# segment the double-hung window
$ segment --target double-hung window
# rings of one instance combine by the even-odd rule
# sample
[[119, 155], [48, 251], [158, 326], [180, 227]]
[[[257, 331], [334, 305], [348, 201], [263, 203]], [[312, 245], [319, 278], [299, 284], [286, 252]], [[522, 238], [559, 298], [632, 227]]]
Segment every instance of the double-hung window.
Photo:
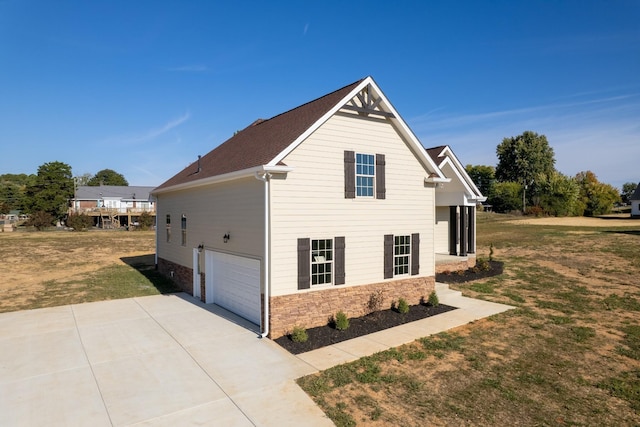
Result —
[[374, 197], [375, 164], [375, 156], [370, 154], [366, 154], [356, 153], [356, 197]]
[[419, 233], [414, 233], [410, 235], [401, 234], [399, 235], [384, 235], [384, 278], [387, 279], [397, 276], [409, 275], [415, 275], [419, 274], [420, 264], [420, 237]]
[[333, 239], [311, 240], [311, 285], [332, 284], [333, 259]]
[[407, 235], [395, 235], [394, 238], [394, 276], [399, 275], [404, 275], [409, 273], [410, 262], [411, 246], [411, 236]]
[[170, 243], [171, 239], [171, 218], [170, 214], [167, 214], [166, 217], [166, 242], [169, 243]]

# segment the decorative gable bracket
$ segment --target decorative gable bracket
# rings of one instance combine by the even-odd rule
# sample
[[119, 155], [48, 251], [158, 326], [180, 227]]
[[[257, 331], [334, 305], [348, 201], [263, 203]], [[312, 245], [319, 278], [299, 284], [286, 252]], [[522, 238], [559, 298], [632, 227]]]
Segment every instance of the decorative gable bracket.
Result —
[[395, 118], [394, 114], [380, 109], [380, 105], [382, 101], [382, 97], [376, 96], [373, 92], [370, 84], [364, 88], [353, 98], [341, 108], [348, 110], [355, 111], [360, 115], [366, 117], [370, 115], [380, 116], [388, 118]]

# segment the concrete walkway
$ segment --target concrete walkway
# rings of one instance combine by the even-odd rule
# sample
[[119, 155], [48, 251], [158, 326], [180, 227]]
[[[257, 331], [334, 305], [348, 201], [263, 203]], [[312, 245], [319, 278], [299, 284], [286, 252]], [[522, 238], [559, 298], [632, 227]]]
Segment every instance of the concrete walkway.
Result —
[[296, 356], [290, 354], [269, 339], [258, 339], [254, 325], [216, 306], [206, 305], [186, 294], [162, 295], [57, 307], [0, 314], [0, 426], [67, 426], [72, 425], [111, 426], [187, 426], [191, 425], [256, 426], [329, 426], [333, 424], [295, 383], [296, 378], [455, 327], [507, 310], [513, 307], [463, 297], [438, 283], [437, 290], [441, 302], [460, 309]]

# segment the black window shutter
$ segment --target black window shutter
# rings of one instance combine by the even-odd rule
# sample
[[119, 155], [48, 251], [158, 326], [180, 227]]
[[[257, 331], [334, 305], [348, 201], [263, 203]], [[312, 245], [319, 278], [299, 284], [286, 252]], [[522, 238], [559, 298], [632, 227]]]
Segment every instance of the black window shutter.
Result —
[[355, 151], [344, 151], [344, 172], [345, 198], [355, 198]]
[[384, 235], [384, 279], [393, 278], [394, 268], [394, 235]]
[[310, 240], [309, 238], [299, 238], [298, 241], [297, 251], [298, 253], [298, 289], [310, 289]]
[[420, 269], [419, 261], [420, 257], [419, 253], [420, 243], [420, 238], [418, 233], [416, 233], [411, 235], [411, 275], [415, 275], [419, 274], [419, 267]]
[[385, 174], [385, 154], [376, 154], [376, 168], [375, 172], [376, 176], [376, 199], [386, 199]]
[[341, 285], [345, 284], [345, 237], [334, 237], [334, 269], [335, 273], [334, 282], [335, 285]]

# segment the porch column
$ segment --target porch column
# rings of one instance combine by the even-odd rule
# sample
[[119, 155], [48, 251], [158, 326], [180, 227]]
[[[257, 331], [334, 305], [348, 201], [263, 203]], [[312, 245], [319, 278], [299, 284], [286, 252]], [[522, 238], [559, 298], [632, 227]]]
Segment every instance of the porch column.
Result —
[[468, 253], [475, 253], [475, 206], [467, 206], [468, 214]]
[[460, 238], [460, 245], [459, 256], [467, 256], [467, 218], [465, 206], [460, 206], [460, 220], [459, 222], [460, 230], [459, 234]]
[[449, 206], [450, 210], [449, 225], [449, 254], [455, 256], [457, 255], [457, 241], [458, 237], [457, 232], [457, 206]]

